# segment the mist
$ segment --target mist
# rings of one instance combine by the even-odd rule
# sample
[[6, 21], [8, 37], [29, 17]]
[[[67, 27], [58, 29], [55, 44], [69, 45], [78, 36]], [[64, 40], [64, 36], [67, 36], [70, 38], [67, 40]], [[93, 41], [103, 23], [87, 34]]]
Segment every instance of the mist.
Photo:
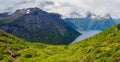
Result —
[[120, 4], [120, 0], [69, 0], [71, 1], [67, 0], [5, 0], [7, 1], [3, 0], [0, 0], [0, 13], [7, 12], [13, 13], [15, 10], [20, 9], [34, 7], [38, 7], [42, 9], [43, 10], [50, 12], [58, 13], [64, 16], [65, 17], [70, 17], [70, 14], [74, 12], [78, 13], [79, 14], [83, 14], [83, 13], [88, 11], [91, 12], [92, 12], [99, 15], [104, 15], [108, 13], [110, 13], [111, 14], [113, 18], [119, 18], [120, 16], [120, 6], [119, 8]]

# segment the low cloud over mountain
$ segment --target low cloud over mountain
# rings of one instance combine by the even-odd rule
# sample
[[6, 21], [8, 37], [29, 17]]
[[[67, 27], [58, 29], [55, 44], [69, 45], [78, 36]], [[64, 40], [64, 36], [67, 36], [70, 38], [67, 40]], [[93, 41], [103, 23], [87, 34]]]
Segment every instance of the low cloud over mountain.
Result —
[[58, 13], [62, 14], [64, 17], [70, 17], [70, 15], [72, 12], [76, 12], [79, 13], [89, 11], [97, 14], [104, 15], [107, 13], [110, 13], [113, 17], [118, 18], [120, 15], [119, 16], [120, 11], [118, 10], [120, 10], [119, 6], [120, 4], [120, 0], [69, 0], [71, 1], [67, 0], [9, 0], [5, 1], [1, 0], [0, 3], [0, 10], [1, 14], [3, 12], [13, 12], [17, 9], [27, 8], [32, 7], [38, 7], [46, 11]]

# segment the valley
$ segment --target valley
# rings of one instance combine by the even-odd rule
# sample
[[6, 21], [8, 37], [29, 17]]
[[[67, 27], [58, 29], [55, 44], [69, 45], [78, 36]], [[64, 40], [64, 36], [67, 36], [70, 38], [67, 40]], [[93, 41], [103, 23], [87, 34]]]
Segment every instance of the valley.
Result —
[[60, 14], [56, 13], [50, 13], [39, 8], [35, 7], [33, 8], [28, 8], [20, 9], [16, 10], [13, 14], [9, 14], [5, 13], [0, 14], [0, 62], [119, 62], [120, 60], [120, 24], [117, 22], [119, 22], [118, 19], [116, 23], [109, 13], [104, 16], [100, 16], [89, 12], [86, 13], [86, 17], [82, 18], [81, 17], [77, 18], [68, 18], [62, 19], [62, 17]]
[[94, 36], [79, 42], [69, 45], [51, 45], [40, 43], [34, 43], [26, 41], [15, 36], [7, 33], [1, 30], [0, 31], [0, 62], [18, 62], [16, 61], [25, 62], [57, 62], [89, 62], [107, 62], [119, 62], [120, 58], [120, 43], [119, 45], [120, 37], [120, 24], [117, 24], [110, 28], [105, 30], [98, 34]]

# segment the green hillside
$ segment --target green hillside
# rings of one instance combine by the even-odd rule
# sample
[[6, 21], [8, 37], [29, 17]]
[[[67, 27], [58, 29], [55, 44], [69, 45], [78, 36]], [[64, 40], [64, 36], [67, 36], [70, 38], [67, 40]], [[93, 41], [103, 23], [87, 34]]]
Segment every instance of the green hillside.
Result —
[[90, 38], [74, 44], [70, 45], [50, 45], [38, 43], [33, 43], [22, 40], [12, 35], [8, 34], [3, 31], [0, 31], [0, 62], [119, 62], [120, 60], [120, 24], [114, 26], [113, 27], [102, 32], [98, 34], [97, 35]]

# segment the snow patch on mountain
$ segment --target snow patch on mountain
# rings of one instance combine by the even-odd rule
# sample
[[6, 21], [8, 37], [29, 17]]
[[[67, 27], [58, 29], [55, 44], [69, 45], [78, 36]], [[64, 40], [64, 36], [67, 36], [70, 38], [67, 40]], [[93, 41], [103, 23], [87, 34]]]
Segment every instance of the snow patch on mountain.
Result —
[[26, 13], [27, 14], [31, 13], [30, 12], [30, 9], [28, 9]]

